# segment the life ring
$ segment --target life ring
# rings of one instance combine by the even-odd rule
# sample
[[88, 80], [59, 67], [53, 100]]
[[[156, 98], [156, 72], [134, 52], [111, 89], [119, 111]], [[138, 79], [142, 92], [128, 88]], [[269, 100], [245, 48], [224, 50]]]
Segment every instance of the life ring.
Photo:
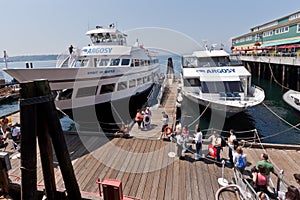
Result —
[[150, 125], [151, 121], [151, 119], [149, 115], [145, 115], [143, 119], [143, 122], [145, 126], [146, 126]]
[[173, 134], [171, 133], [173, 132], [172, 127], [168, 126], [167, 126], [164, 128], [164, 133], [167, 135]]

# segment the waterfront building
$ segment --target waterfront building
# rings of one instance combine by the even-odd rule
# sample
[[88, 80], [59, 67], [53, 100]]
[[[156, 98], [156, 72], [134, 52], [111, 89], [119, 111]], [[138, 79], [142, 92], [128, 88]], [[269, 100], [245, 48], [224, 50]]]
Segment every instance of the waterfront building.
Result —
[[291, 57], [300, 56], [300, 11], [299, 11], [274, 20], [254, 27], [250, 29], [250, 32], [234, 38], [232, 40], [232, 48], [231, 46], [232, 53], [247, 54], [264, 54], [267, 56], [286, 56]]

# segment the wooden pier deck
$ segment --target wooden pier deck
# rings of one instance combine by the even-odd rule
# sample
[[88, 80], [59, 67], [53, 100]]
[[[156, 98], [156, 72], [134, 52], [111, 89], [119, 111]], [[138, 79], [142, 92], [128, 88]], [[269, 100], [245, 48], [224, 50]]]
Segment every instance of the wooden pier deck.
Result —
[[173, 82], [172, 80], [168, 80], [167, 86], [165, 89], [161, 104], [160, 105], [156, 105], [150, 108], [152, 114], [151, 119], [151, 123], [149, 127], [144, 129], [139, 129], [137, 124], [133, 125], [130, 131], [130, 135], [136, 138], [147, 139], [156, 139], [160, 136], [162, 125], [162, 119], [161, 121], [163, 114], [161, 113], [165, 112], [167, 115], [168, 113], [169, 121], [168, 125], [172, 127], [173, 124], [175, 124], [176, 110], [176, 104], [178, 81]]
[[[176, 152], [175, 144], [167, 141], [149, 140], [134, 138], [129, 139], [121, 138], [108, 139], [103, 136], [89, 136], [65, 135], [77, 180], [83, 196], [92, 199], [99, 199], [98, 190], [98, 186], [95, 182], [96, 178], [110, 178], [122, 181], [124, 195], [130, 196], [142, 199], [214, 199], [215, 192], [219, 189], [218, 178], [222, 177], [221, 172], [221, 168], [208, 159], [200, 161], [195, 161], [193, 153], [185, 153], [185, 160], [179, 160], [178, 157], [170, 157], [169, 152]], [[285, 171], [284, 179], [291, 184], [296, 185], [293, 177], [293, 173], [300, 173], [300, 152], [295, 150], [287, 150], [266, 149], [273, 163], [276, 164], [275, 170], [282, 169]], [[21, 176], [20, 165], [20, 160], [15, 155], [19, 153], [14, 151], [9, 146], [6, 150], [11, 152], [11, 160], [12, 168], [9, 172], [11, 180], [16, 183], [20, 183], [20, 179], [17, 178]], [[248, 161], [251, 165], [245, 169], [250, 170], [259, 159], [259, 155], [264, 151], [261, 149], [245, 148], [245, 152], [248, 156]], [[56, 180], [56, 184], [58, 188], [65, 188], [59, 167], [56, 162], [55, 168]], [[43, 190], [43, 179], [40, 158], [37, 166], [39, 189]], [[231, 168], [225, 167], [225, 177], [228, 181], [232, 181], [233, 171]], [[232, 194], [226, 194], [222, 199], [236, 199]], [[227, 148], [224, 149], [220, 156], [227, 159]]]
[[[220, 187], [218, 184], [218, 178], [222, 177], [222, 168], [215, 164], [213, 160], [206, 158], [200, 161], [195, 161], [193, 152], [184, 153], [185, 159], [180, 161], [177, 156], [173, 157], [171, 152], [176, 152], [176, 144], [169, 141], [161, 140], [157, 140], [161, 127], [161, 112], [165, 111], [169, 116], [170, 120], [170, 124], [174, 123], [175, 111], [175, 103], [176, 93], [174, 90], [177, 85], [173, 83], [164, 105], [152, 110], [152, 129], [143, 131], [138, 130], [136, 124], [130, 132], [133, 138], [109, 138], [102, 134], [95, 135], [73, 134], [65, 134], [66, 139], [75, 174], [83, 197], [93, 199], [99, 199], [98, 185], [96, 183], [96, 178], [110, 178], [122, 181], [123, 191], [124, 195], [146, 200], [165, 199], [163, 200], [176, 199], [180, 200], [201, 199], [214, 199], [214, 195]], [[276, 173], [280, 168], [285, 171], [284, 179], [291, 184], [296, 185], [293, 176], [294, 173], [300, 173], [300, 154], [299, 150], [288, 150], [269, 148], [266, 150], [275, 166]], [[20, 160], [17, 153], [10, 144], [6, 149], [0, 149], [0, 151], [6, 150], [10, 153], [12, 168], [9, 172], [10, 178], [14, 183], [20, 183], [21, 170], [20, 169]], [[247, 166], [246, 171], [250, 170], [257, 162], [263, 150], [255, 148], [248, 147], [243, 149], [247, 156], [250, 166]], [[65, 188], [63, 179], [58, 164], [55, 159], [55, 175], [57, 188], [61, 189]], [[40, 160], [38, 152], [38, 164], [37, 169], [38, 181], [38, 189], [43, 190], [43, 178]], [[232, 181], [233, 173], [232, 168], [225, 167], [225, 177], [228, 181]], [[236, 199], [235, 195], [231, 193], [222, 194], [222, 199]], [[226, 159], [228, 154], [228, 149], [226, 146], [221, 153], [221, 157]], [[207, 154], [207, 148], [204, 144], [203, 149], [203, 154]], [[191, 148], [195, 149], [194, 144]]]

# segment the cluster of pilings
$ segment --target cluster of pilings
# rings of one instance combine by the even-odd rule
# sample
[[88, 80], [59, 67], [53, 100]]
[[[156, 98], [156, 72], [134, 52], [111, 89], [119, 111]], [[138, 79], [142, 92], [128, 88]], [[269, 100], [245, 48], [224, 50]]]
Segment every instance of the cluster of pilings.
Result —
[[244, 66], [249, 70], [253, 77], [257, 77], [260, 79], [264, 79], [272, 81], [274, 81], [274, 78], [280, 84], [285, 87], [295, 90], [299, 91], [300, 89], [300, 66], [292, 65], [277, 64], [271, 63], [256, 62], [252, 62], [244, 61]]

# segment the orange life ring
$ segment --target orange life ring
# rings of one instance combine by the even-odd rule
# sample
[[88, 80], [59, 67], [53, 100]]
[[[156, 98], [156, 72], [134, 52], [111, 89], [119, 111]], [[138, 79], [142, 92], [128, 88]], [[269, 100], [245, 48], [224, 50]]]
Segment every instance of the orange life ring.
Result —
[[173, 132], [172, 127], [168, 126], [167, 126], [164, 128], [164, 133], [167, 135], [173, 134], [171, 133]]

